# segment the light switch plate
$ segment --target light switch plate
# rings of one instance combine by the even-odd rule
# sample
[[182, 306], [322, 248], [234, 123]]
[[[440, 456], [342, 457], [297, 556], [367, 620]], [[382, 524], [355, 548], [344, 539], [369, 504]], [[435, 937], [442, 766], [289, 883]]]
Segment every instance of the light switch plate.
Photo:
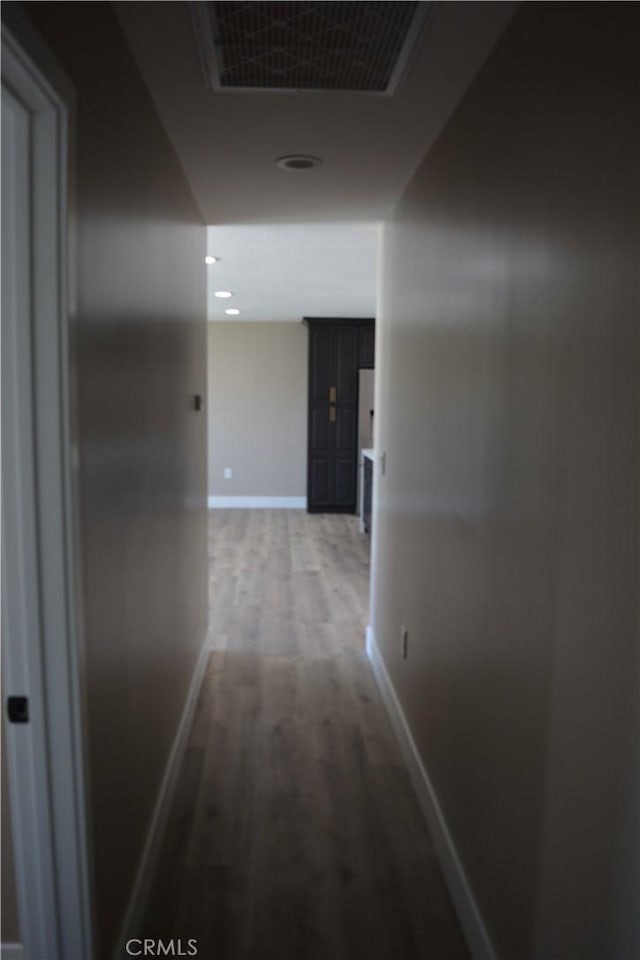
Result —
[[227, 479], [231, 479], [232, 477], [232, 468], [226, 467], [228, 468], [224, 468], [224, 478]]

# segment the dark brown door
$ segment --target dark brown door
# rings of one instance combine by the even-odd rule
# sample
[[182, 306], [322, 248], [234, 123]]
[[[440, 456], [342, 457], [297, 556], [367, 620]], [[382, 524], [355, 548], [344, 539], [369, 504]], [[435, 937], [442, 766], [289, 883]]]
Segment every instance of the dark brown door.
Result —
[[359, 327], [345, 323], [310, 322], [309, 404], [308, 509], [312, 512], [355, 512], [356, 500], [358, 368]]

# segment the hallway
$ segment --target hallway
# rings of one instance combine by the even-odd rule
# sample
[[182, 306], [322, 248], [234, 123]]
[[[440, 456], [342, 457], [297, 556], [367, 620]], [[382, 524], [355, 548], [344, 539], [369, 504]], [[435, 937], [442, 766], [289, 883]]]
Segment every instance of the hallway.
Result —
[[212, 652], [193, 725], [141, 937], [196, 938], [200, 956], [222, 960], [259, 957], [266, 960], [411, 960], [460, 960], [468, 956], [433, 849], [363, 647], [368, 601], [368, 540], [358, 534], [354, 516], [312, 516], [301, 511], [210, 511], [209, 536]]
[[[640, 959], [639, 568], [640, 550], [639, 5], [627, 3], [411, 3], [49, 2], [3, 4], [4, 160], [3, 254], [3, 431], [3, 556], [17, 586], [3, 593], [5, 782], [0, 951], [3, 960], [125, 960], [125, 956], [180, 956], [194, 939], [200, 960], [624, 960]], [[353, 509], [352, 468], [362, 457], [372, 483], [371, 558], [353, 516], [314, 514], [316, 506]], [[373, 400], [361, 403], [361, 371], [376, 370]], [[237, 70], [240, 46], [261, 71]], [[355, 409], [373, 431], [355, 441]]]

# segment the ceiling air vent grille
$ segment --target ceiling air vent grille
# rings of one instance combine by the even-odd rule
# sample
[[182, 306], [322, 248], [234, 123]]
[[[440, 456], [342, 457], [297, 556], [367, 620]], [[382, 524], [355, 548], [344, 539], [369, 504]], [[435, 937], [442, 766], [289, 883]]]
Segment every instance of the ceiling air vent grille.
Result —
[[344, 91], [393, 93], [406, 66], [431, 4], [427, 2], [344, 0], [337, 2], [247, 2], [196, 2], [189, 4], [208, 88], [221, 91]]

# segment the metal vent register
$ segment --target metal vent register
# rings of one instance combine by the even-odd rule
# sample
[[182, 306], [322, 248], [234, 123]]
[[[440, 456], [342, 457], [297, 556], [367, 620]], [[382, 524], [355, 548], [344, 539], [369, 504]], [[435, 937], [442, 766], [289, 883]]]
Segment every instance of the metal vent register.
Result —
[[189, 4], [196, 37], [208, 87], [213, 90], [315, 91], [355, 91], [392, 94], [404, 71], [432, 4], [428, 2], [390, 2], [358, 0], [354, 2], [256, 2], [194, 2]]

